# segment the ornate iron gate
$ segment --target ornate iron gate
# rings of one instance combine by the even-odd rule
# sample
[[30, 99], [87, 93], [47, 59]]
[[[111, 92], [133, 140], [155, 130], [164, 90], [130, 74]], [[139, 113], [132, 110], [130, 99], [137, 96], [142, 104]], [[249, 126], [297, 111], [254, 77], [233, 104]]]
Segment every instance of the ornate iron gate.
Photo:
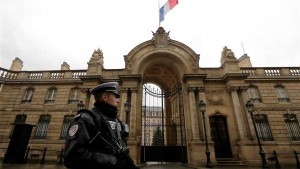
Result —
[[181, 84], [173, 90], [167, 93], [162, 91], [161, 89], [154, 85], [147, 84], [143, 86], [143, 93], [142, 116], [142, 135], [141, 158], [142, 162], [154, 161], [159, 162], [163, 161], [170, 162], [181, 162], [186, 163], [187, 161], [186, 138], [185, 133], [184, 117], [183, 108], [183, 100], [181, 92]]

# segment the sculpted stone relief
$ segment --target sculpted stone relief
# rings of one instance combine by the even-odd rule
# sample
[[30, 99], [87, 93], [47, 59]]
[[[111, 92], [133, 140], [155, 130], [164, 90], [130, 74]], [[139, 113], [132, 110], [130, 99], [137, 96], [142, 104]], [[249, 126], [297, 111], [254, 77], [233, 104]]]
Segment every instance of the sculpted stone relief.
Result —
[[103, 65], [103, 61], [104, 63], [103, 58], [103, 54], [102, 49], [101, 51], [99, 47], [96, 51], [95, 49], [94, 51], [91, 58], [90, 57], [90, 61], [100, 61], [101, 65]]
[[219, 90], [217, 91], [206, 91], [205, 94], [206, 92], [206, 97], [209, 105], [224, 105], [224, 97], [223, 90]]
[[223, 49], [222, 53], [222, 57], [225, 58], [235, 58], [234, 52], [232, 52], [232, 50], [227, 48], [227, 47], [226, 45]]

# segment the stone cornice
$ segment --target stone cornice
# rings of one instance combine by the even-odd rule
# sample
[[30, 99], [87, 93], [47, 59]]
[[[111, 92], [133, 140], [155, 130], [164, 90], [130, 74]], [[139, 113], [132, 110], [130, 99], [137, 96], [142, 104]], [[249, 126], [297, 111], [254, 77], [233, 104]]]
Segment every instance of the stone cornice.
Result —
[[84, 75], [86, 76], [82, 76], [79, 78], [83, 81], [92, 81], [96, 80], [101, 83], [105, 82], [104, 81], [103, 77], [100, 75]]
[[125, 81], [133, 81], [131, 80], [141, 82], [142, 78], [143, 77], [139, 74], [134, 74], [130, 75], [119, 75], [120, 83], [123, 83]]
[[207, 74], [184, 74], [182, 80], [184, 82], [188, 81], [189, 80], [200, 80], [198, 79], [202, 80], [200, 79], [204, 80], [207, 76]]
[[228, 80], [237, 79], [247, 79], [247, 78], [249, 75], [249, 73], [227, 73], [221, 78], [226, 81]]
[[246, 91], [248, 89], [248, 85], [246, 84], [238, 84], [240, 85], [235, 85], [237, 86], [233, 85], [227, 86], [227, 90], [228, 92], [235, 91]]

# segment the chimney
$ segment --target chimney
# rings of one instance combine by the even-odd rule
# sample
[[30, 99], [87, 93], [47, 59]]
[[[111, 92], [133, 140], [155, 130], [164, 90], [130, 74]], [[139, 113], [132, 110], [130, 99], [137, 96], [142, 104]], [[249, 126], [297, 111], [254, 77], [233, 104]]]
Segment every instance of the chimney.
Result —
[[15, 71], [21, 71], [23, 67], [23, 62], [24, 61], [20, 60], [17, 56], [12, 62], [10, 69], [10, 70]]
[[70, 70], [70, 66], [65, 62], [63, 62], [63, 64], [61, 66], [61, 70]]

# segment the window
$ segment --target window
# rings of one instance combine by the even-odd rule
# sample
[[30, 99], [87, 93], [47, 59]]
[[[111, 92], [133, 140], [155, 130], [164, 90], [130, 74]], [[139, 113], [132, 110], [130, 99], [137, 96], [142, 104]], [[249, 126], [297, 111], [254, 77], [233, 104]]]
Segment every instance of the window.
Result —
[[156, 112], [154, 110], [152, 113], [152, 117], [155, 117], [156, 116]]
[[281, 102], [289, 102], [289, 99], [284, 87], [280, 85], [276, 86], [275, 87], [275, 91], [277, 95], [278, 101]]
[[258, 88], [254, 86], [250, 86], [247, 91], [249, 96], [249, 98], [253, 103], [257, 102], [261, 102], [260, 94], [259, 93]]
[[294, 141], [300, 141], [300, 127], [295, 114], [284, 114], [283, 117], [284, 115], [284, 120], [286, 124], [289, 135], [291, 140]]
[[54, 87], [50, 87], [52, 88], [48, 89], [47, 98], [46, 96], [45, 103], [53, 104], [55, 102], [56, 92], [57, 94], [57, 89]]
[[[16, 117], [14, 123], [15, 124], [24, 124], [26, 120], [27, 116], [26, 114], [20, 114], [16, 115]], [[14, 126], [13, 124], [12, 129], [9, 137], [10, 139], [12, 135], [14, 130]]]
[[67, 135], [69, 125], [74, 116], [72, 115], [65, 115], [64, 117], [63, 126], [62, 124], [62, 129], [60, 137], [61, 141], [62, 140], [66, 138], [66, 133]]
[[273, 141], [273, 138], [270, 127], [268, 122], [267, 115], [261, 114], [258, 114], [254, 115], [255, 124], [256, 126], [259, 138], [264, 141]]
[[25, 93], [22, 100], [22, 104], [29, 103], [32, 101], [33, 94], [34, 92], [34, 88], [32, 87], [28, 87], [25, 91]]
[[70, 104], [74, 103], [78, 103], [79, 99], [80, 101], [79, 96], [79, 89], [78, 88], [75, 88], [71, 89], [71, 90], [68, 103]]
[[159, 111], [158, 113], [158, 117], [162, 117], [162, 112]]
[[48, 128], [50, 121], [51, 116], [49, 115], [40, 115], [40, 119], [39, 119], [36, 131], [34, 138], [35, 139], [46, 139], [47, 134], [48, 130]]

